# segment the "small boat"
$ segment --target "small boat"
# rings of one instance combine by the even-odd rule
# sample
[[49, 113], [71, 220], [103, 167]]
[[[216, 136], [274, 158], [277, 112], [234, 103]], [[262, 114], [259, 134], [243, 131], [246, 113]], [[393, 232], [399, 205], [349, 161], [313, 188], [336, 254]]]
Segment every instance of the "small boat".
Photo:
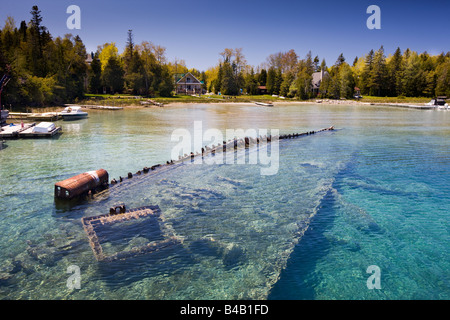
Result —
[[430, 106], [443, 110], [441, 109], [449, 109], [449, 107], [447, 103], [445, 101], [447, 97], [445, 96], [440, 96], [438, 97], [433, 99], [428, 103], [425, 105]]
[[62, 118], [66, 121], [69, 120], [76, 120], [86, 118], [88, 117], [88, 113], [81, 110], [81, 107], [76, 106], [72, 106], [70, 107], [66, 107], [61, 113]]
[[271, 103], [255, 102], [255, 104], [263, 106], [272, 107], [273, 107], [273, 104]]

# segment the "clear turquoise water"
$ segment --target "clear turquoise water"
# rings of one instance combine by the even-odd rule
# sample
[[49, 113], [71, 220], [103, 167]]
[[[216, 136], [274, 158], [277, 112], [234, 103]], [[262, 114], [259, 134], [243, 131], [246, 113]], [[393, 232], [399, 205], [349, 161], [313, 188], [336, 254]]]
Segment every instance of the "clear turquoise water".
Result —
[[[292, 105], [272, 108], [231, 105], [188, 105], [167, 108], [114, 111], [90, 111], [89, 119], [69, 123], [61, 121], [64, 133], [59, 139], [7, 141], [8, 147], [0, 152], [0, 298], [5, 299], [444, 299], [450, 299], [449, 259], [450, 157], [450, 116], [448, 112], [373, 107]], [[105, 168], [113, 179], [169, 159], [175, 142], [171, 142], [171, 133], [178, 128], [193, 130], [193, 121], [203, 121], [203, 129], [279, 129], [281, 133], [304, 132], [334, 125], [339, 131], [280, 142], [280, 167], [277, 176], [260, 176], [260, 165], [182, 165], [160, 175], [136, 177], [89, 200], [68, 206], [56, 205], [53, 196], [54, 183], [82, 172]], [[95, 260], [80, 221], [82, 217], [107, 213], [110, 206], [123, 201], [129, 208], [159, 204], [164, 227], [183, 239], [183, 243], [155, 253], [112, 263], [99, 263]], [[114, 227], [114, 232], [104, 231], [104, 250], [111, 254], [150, 241], [161, 239], [160, 229], [153, 223]], [[375, 264], [381, 269], [381, 289], [368, 290], [366, 268]], [[81, 271], [81, 290], [70, 290], [66, 285], [69, 265], [78, 265]]]

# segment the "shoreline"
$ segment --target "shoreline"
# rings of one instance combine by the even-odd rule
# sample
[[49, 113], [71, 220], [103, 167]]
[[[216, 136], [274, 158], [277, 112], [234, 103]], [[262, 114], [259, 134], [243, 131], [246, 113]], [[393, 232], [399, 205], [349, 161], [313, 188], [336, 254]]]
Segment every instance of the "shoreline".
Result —
[[[185, 101], [181, 102], [176, 101], [167, 103], [162, 107], [154, 105], [119, 105], [123, 110], [130, 109], [157, 109], [167, 107], [172, 107], [193, 105], [206, 104], [238, 105], [247, 106], [251, 106], [267, 108], [271, 108], [279, 106], [296, 105], [318, 105], [316, 106], [325, 105], [329, 106], [332, 105], [343, 105], [366, 106], [395, 107], [400, 108], [407, 108], [425, 110], [436, 109], [435, 107], [429, 106], [424, 103], [410, 102], [401, 103], [395, 102], [369, 102], [349, 100], [316, 99], [318, 100], [296, 101], [270, 101], [273, 105], [273, 107], [266, 107], [257, 105], [253, 102], [243, 101], [231, 101], [233, 100], [219, 101], [221, 100], [204, 102], [198, 101], [187, 102]], [[58, 112], [66, 106], [57, 106], [55, 107], [33, 108], [25, 108], [28, 112], [33, 113], [40, 114], [48, 112]], [[85, 104], [81, 103], [73, 105], [88, 106], [105, 106], [102, 104]], [[102, 110], [92, 108], [92, 110], [101, 111], [113, 111], [108, 109]]]
[[[350, 100], [336, 100], [324, 99], [326, 100], [304, 101], [270, 101], [273, 103], [273, 107], [279, 106], [294, 105], [328, 105], [344, 105], [367, 106], [396, 107], [401, 108], [424, 109], [435, 109], [434, 107], [423, 104], [425, 103], [409, 102], [402, 103], [386, 102], [369, 102]], [[253, 102], [225, 101], [221, 102], [220, 101], [212, 103], [213, 104], [236, 105], [262, 107], [259, 105], [257, 105]], [[201, 102], [171, 102], [163, 106], [165, 107], [177, 106], [186, 105], [192, 105], [201, 104]], [[140, 106], [130, 106], [130, 108], [135, 107], [140, 108]], [[155, 106], [151, 106], [155, 108], [160, 108]], [[129, 108], [128, 106], [123, 108]]]

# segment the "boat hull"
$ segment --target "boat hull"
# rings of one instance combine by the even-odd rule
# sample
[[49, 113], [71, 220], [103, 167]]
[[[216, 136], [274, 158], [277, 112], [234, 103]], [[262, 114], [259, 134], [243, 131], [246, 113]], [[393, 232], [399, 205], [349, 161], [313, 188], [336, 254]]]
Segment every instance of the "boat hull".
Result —
[[88, 117], [88, 114], [84, 114], [68, 115], [64, 115], [63, 113], [62, 117], [64, 121], [68, 121], [84, 119]]

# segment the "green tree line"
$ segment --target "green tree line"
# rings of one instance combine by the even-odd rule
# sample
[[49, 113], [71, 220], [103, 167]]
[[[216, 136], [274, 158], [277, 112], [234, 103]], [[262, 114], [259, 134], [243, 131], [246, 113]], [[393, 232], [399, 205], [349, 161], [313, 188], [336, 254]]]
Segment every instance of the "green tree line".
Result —
[[18, 28], [12, 17], [8, 17], [0, 33], [0, 76], [6, 73], [12, 78], [2, 96], [2, 105], [35, 106], [58, 105], [82, 99], [86, 93], [100, 94], [128, 93], [138, 95], [170, 97], [174, 89], [174, 79], [177, 74], [189, 71], [202, 81], [205, 90], [226, 95], [265, 93], [299, 99], [324, 98], [352, 98], [357, 87], [362, 95], [381, 96], [430, 97], [443, 95], [450, 96], [450, 52], [433, 55], [413, 51], [409, 48], [403, 51], [399, 48], [387, 56], [382, 45], [377, 51], [372, 50], [364, 56], [355, 58], [350, 65], [341, 53], [333, 65], [327, 66], [326, 61], [308, 52], [303, 59], [293, 50], [271, 54], [264, 63], [256, 67], [247, 64], [242, 48], [224, 49], [217, 65], [203, 72], [187, 68], [184, 61], [167, 62], [164, 48], [145, 41], [140, 44], [134, 44], [132, 30], [129, 30], [125, 49], [121, 55], [115, 43], [106, 43], [98, 47], [97, 52], [88, 54], [81, 38], [70, 34], [54, 38], [43, 24], [43, 18], [38, 7], [32, 6], [30, 21], [22, 21]]
[[4, 28], [0, 30], [0, 74], [8, 73], [11, 79], [1, 99], [4, 104], [38, 106], [49, 104], [60, 104], [84, 95], [84, 77], [87, 71], [86, 58], [86, 49], [81, 39], [77, 36], [67, 35], [63, 38], [59, 37], [53, 39], [46, 27], [42, 23], [43, 18], [37, 6], [33, 6], [31, 13], [31, 18], [29, 22], [22, 21], [19, 28], [16, 27], [14, 19], [10, 16], [6, 21]]
[[[164, 48], [145, 42], [139, 45], [134, 44], [131, 30], [129, 31], [127, 45], [123, 54], [119, 55], [115, 44], [105, 44], [99, 47], [96, 53], [87, 54], [85, 46], [80, 37], [68, 34], [63, 37], [54, 38], [43, 24], [43, 18], [41, 12], [37, 6], [32, 6], [30, 22], [22, 21], [18, 28], [13, 17], [8, 17], [4, 26], [0, 31], [0, 77], [4, 74], [8, 74], [11, 80], [2, 95], [2, 105], [37, 107], [41, 106], [58, 105], [82, 99], [86, 93], [129, 93], [136, 94], [170, 96], [174, 87], [172, 74], [170, 66], [165, 63]], [[87, 62], [90, 54], [92, 63]]]
[[[323, 98], [352, 98], [357, 90], [364, 95], [387, 97], [403, 96], [408, 97], [419, 97], [450, 96], [450, 52], [432, 56], [426, 52], [420, 54], [407, 48], [403, 53], [399, 47], [393, 54], [386, 56], [383, 45], [376, 51], [372, 50], [361, 58], [356, 57], [351, 65], [346, 60], [342, 52], [332, 66], [327, 66], [326, 61], [317, 56], [313, 58], [310, 51], [303, 60], [298, 57], [294, 50], [273, 54], [268, 57], [266, 63], [256, 69], [252, 66], [244, 65], [237, 69], [237, 62], [233, 58], [233, 49], [224, 49], [232, 54], [224, 55], [218, 66], [209, 69], [206, 73], [210, 91], [225, 94], [235, 95], [241, 92], [248, 94], [258, 94], [264, 86], [268, 94], [300, 99]], [[242, 55], [238, 61], [246, 61]]]

